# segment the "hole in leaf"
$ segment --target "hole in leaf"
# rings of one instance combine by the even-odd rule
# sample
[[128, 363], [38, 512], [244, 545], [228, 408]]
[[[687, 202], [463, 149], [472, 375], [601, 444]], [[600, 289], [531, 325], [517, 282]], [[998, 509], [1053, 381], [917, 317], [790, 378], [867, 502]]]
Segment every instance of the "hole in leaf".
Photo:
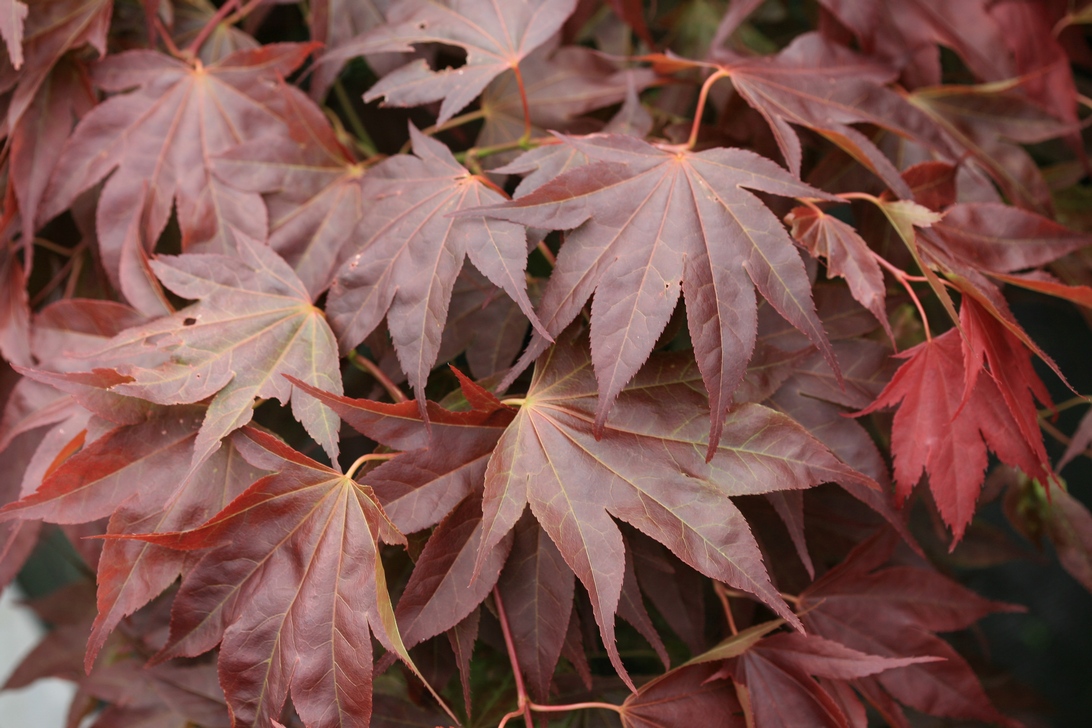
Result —
[[188, 317], [183, 320], [183, 326], [191, 326], [196, 324], [197, 320], [192, 317]]

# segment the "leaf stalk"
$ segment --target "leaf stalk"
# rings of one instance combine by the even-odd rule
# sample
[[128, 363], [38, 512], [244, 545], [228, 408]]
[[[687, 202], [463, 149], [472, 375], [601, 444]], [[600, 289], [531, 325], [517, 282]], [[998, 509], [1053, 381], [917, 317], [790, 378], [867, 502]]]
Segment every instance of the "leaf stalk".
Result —
[[409, 401], [408, 397], [379, 367], [376, 363], [365, 357], [355, 350], [350, 353], [348, 357], [351, 363], [359, 369], [373, 377], [388, 393], [394, 402], [401, 403]]

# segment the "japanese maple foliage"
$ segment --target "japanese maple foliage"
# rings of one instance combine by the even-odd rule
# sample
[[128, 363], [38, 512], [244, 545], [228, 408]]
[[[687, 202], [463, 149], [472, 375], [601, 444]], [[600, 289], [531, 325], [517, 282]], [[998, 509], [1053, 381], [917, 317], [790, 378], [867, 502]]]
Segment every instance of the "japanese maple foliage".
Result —
[[342, 728], [373, 725], [906, 726], [958, 720], [1012, 726], [1039, 720], [1038, 710], [1006, 702], [994, 670], [957, 635], [992, 614], [1022, 614], [1026, 594], [984, 597], [964, 585], [956, 565], [999, 562], [1020, 551], [1014, 535], [1052, 542], [1059, 566], [1092, 592], [1092, 515], [1066, 479], [1092, 452], [1092, 413], [1067, 434], [1056, 413], [1089, 404], [1078, 372], [1066, 372], [1017, 314], [1019, 301], [1046, 300], [1092, 317], [1092, 244], [1086, 148], [1092, 5], [1086, 0], [729, 0], [314, 0], [296, 5], [264, 1], [4, 0], [0, 9], [0, 94], [5, 144], [0, 159], [0, 587], [15, 579], [42, 541], [64, 539], [83, 577], [31, 605], [52, 629], [6, 682], [13, 689], [50, 675], [77, 683], [71, 725]]

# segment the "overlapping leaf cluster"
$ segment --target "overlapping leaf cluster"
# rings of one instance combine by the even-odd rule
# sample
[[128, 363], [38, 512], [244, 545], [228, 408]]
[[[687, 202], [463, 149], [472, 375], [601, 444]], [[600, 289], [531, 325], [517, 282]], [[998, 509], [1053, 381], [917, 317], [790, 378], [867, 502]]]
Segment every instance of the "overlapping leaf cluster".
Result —
[[[110, 0], [6, 1], [0, 16], [3, 127], [0, 296], [0, 585], [13, 580], [40, 539], [58, 526], [93, 577], [34, 605], [54, 629], [7, 682], [13, 688], [50, 674], [78, 682], [72, 724], [241, 726], [486, 725], [584, 720], [599, 711], [621, 725], [821, 726], [911, 725], [906, 709], [946, 719], [1020, 725], [988, 696], [967, 658], [939, 636], [1020, 606], [988, 600], [961, 586], [925, 555], [974, 547], [986, 473], [1018, 532], [1054, 541], [1062, 566], [1092, 591], [1092, 518], [1059, 473], [1092, 442], [1092, 414], [1069, 440], [1045, 419], [1055, 405], [1041, 375], [1066, 388], [1065, 375], [1012, 314], [1011, 291], [1030, 291], [1085, 310], [1092, 306], [1088, 216], [1059, 214], [1087, 197], [1080, 70], [1089, 60], [1087, 3], [690, 0], [315, 0], [297, 7], [258, 0], [115, 3]], [[1070, 444], [1055, 465], [1043, 428]]]

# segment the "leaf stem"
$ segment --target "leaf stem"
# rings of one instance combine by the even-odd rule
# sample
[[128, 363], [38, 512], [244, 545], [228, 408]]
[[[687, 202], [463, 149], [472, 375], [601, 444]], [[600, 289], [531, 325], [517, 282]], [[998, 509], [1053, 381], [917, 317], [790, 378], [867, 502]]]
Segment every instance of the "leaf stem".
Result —
[[736, 624], [734, 618], [729, 599], [728, 589], [719, 581], [714, 581], [714, 590], [717, 596], [720, 601], [728, 623], [730, 633], [734, 636], [738, 634], [738, 629]]
[[864, 200], [872, 203], [878, 207], [883, 208], [883, 204], [881, 200], [875, 196], [868, 193], [858, 192], [845, 192], [837, 195], [837, 197], [846, 200]]
[[75, 252], [76, 249], [72, 248], [66, 248], [55, 243], [47, 239], [39, 237], [35, 237], [33, 241], [34, 244], [56, 254], [63, 256], [67, 258], [72, 256]]
[[532, 129], [532, 123], [530, 115], [529, 104], [524, 81], [518, 62], [512, 66], [515, 76], [520, 97], [524, 119], [524, 132], [520, 141], [524, 143], [531, 139]]
[[378, 365], [354, 350], [348, 356], [351, 363], [359, 369], [373, 377], [388, 393], [396, 403], [401, 403], [409, 401], [407, 395], [380, 369]]
[[225, 21], [226, 24], [231, 25], [242, 21], [252, 12], [266, 0], [252, 0], [242, 7]]
[[[714, 582], [715, 587], [720, 586], [724, 594], [728, 597], [746, 598], [754, 600], [755, 596], [747, 592], [726, 587], [719, 582]], [[795, 606], [801, 602], [801, 598], [797, 595], [779, 591], [778, 594], [783, 600]]]
[[163, 24], [160, 18], [156, 16], [153, 21], [164, 44], [170, 54], [176, 58], [183, 59], [187, 58], [187, 54], [183, 53], [176, 45], [168, 30]]
[[1065, 446], [1068, 446], [1071, 442], [1071, 438], [1063, 433], [1057, 428], [1045, 420], [1040, 420], [1039, 425], [1044, 430], [1060, 443]]
[[483, 147], [474, 147], [454, 154], [457, 161], [468, 166], [473, 165], [475, 161], [494, 154], [515, 150], [528, 150], [549, 142], [551, 139], [522, 139]]
[[[185, 53], [191, 56], [197, 56], [201, 47], [211, 34], [217, 25], [224, 21], [224, 18], [236, 8], [239, 6], [239, 0], [227, 0], [210, 18], [200, 30], [191, 43], [185, 48]], [[169, 35], [163, 33], [165, 42], [169, 39]]]
[[599, 709], [610, 710], [620, 715], [624, 715], [624, 711], [621, 706], [603, 702], [597, 702], [592, 701], [558, 705], [540, 705], [529, 701], [527, 705], [530, 710], [534, 712], [562, 712], [583, 709]]
[[517, 709], [504, 717], [497, 728], [502, 728], [509, 718], [523, 714], [526, 728], [534, 728], [529, 706], [530, 704], [522, 674], [518, 663], [518, 659], [506, 612], [498, 588], [494, 586], [492, 593], [503, 635], [517, 690]]
[[890, 263], [882, 256], [874, 251], [870, 251], [873, 257], [877, 262], [891, 273], [905, 289], [915, 305], [921, 318], [923, 324], [926, 340], [931, 342], [932, 336], [928, 320], [923, 306], [916, 293], [910, 284], [911, 280], [926, 281], [928, 280], [921, 277], [907, 275], [904, 271]]
[[75, 267], [80, 255], [86, 247], [85, 242], [81, 242], [71, 250], [71, 254], [45, 286], [32, 298], [29, 304], [32, 308], [36, 307], [44, 301], [71, 273]]
[[333, 89], [339, 104], [342, 109], [362, 151], [369, 157], [375, 157], [378, 153], [378, 149], [366, 129], [360, 117], [357, 113], [347, 92], [340, 78], [333, 83]]
[[[443, 124], [439, 124], [428, 127], [420, 132], [427, 136], [431, 136], [453, 128], [484, 118], [486, 114], [485, 110], [479, 109], [464, 114], [453, 117]], [[409, 152], [412, 146], [412, 140], [407, 140], [400, 149], [398, 153], [405, 153]]]
[[352, 479], [357, 471], [364, 463], [372, 461], [386, 461], [394, 458], [401, 454], [401, 452], [392, 452], [388, 453], [369, 453], [361, 456], [353, 462], [345, 473], [345, 477]]
[[550, 248], [546, 244], [544, 240], [540, 240], [537, 245], [536, 248], [541, 255], [545, 258], [552, 268], [556, 267], [556, 257]]
[[78, 286], [80, 277], [84, 263], [84, 257], [81, 253], [73, 256], [71, 270], [65, 285], [65, 289], [62, 295], [63, 299], [71, 299], [75, 294], [76, 287]]
[[719, 79], [729, 77], [729, 73], [722, 69], [719, 69], [708, 77], [703, 84], [700, 91], [694, 118], [690, 134], [685, 148], [692, 151], [697, 142], [704, 110], [711, 87]]
[[1088, 396], [1078, 395], [1052, 407], [1039, 410], [1038, 414], [1040, 418], [1047, 417], [1051, 417], [1069, 409], [1084, 404], [1092, 404], [1092, 400]]
[[525, 399], [520, 397], [515, 397], [513, 398], [508, 398], [501, 400], [501, 404], [508, 406], [521, 406], [525, 403]]

